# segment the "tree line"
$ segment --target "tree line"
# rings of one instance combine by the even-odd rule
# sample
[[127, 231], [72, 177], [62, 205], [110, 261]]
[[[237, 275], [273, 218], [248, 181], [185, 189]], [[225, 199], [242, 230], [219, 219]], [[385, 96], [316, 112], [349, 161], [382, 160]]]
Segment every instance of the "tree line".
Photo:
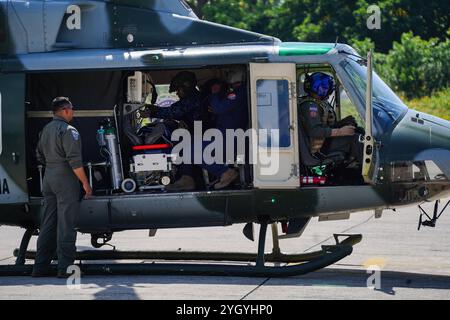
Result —
[[[377, 72], [395, 89], [409, 98], [425, 96], [440, 90], [448, 90], [450, 80], [449, 67], [450, 44], [448, 38], [450, 34], [449, 18], [450, 0], [380, 0], [375, 3], [364, 0], [344, 0], [338, 1], [320, 0], [187, 0], [196, 13], [202, 19], [274, 36], [283, 41], [332, 42], [338, 41], [352, 45], [363, 56], [370, 47], [376, 50], [375, 62]], [[371, 4], [376, 4], [380, 9], [381, 29], [368, 29], [367, 20], [372, 13], [367, 11]]]

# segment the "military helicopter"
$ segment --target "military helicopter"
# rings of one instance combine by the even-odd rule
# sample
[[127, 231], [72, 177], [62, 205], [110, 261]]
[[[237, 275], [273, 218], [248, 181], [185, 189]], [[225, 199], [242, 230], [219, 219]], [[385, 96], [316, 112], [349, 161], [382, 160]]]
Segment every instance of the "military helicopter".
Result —
[[[148, 229], [153, 237], [158, 229], [244, 225], [244, 235], [253, 241], [253, 224], [260, 224], [258, 254], [199, 252], [127, 252], [98, 250], [78, 253], [78, 259], [103, 259], [138, 258], [171, 260], [256, 261], [256, 265], [210, 264], [83, 264], [82, 269], [86, 274], [177, 274], [275, 276], [299, 275], [328, 266], [351, 254], [353, 245], [361, 240], [361, 235], [349, 235], [341, 242], [341, 235], [335, 235], [336, 245], [323, 247], [321, 251], [298, 255], [281, 254], [278, 239], [300, 237], [311, 218], [316, 217], [323, 221], [349, 218], [352, 212], [374, 209], [378, 218], [384, 210], [436, 200], [435, 210], [431, 218], [423, 209], [418, 226], [433, 226], [449, 204], [440, 209], [438, 200], [450, 195], [450, 122], [421, 112], [410, 110], [372, 70], [372, 55], [362, 59], [351, 46], [338, 43], [287, 43], [272, 37], [200, 20], [183, 0], [35, 1], [0, 0], [0, 224], [26, 228], [17, 256], [16, 266], [1, 266], [0, 275], [23, 275], [31, 273], [31, 265], [25, 265], [25, 259], [33, 259], [33, 253], [26, 251], [30, 238], [38, 232], [43, 205], [40, 189], [44, 168], [37, 164], [34, 154], [39, 132], [52, 117], [50, 102], [56, 96], [69, 96], [76, 107], [76, 126], [83, 139], [83, 154], [95, 196], [82, 202], [77, 231], [92, 235], [92, 245], [97, 248], [110, 243], [113, 233], [125, 230]], [[135, 125], [144, 101], [156, 90], [161, 94], [176, 72], [187, 70], [195, 73], [200, 81], [223, 76], [235, 67], [243, 69], [247, 77], [249, 128], [279, 130], [284, 142], [271, 150], [279, 157], [280, 167], [276, 174], [264, 175], [265, 163], [235, 163], [240, 172], [240, 182], [227, 190], [217, 191], [211, 189], [207, 177], [201, 190], [186, 192], [167, 192], [163, 186], [171, 183], [168, 144], [132, 146], [124, 133], [124, 121], [130, 114]], [[329, 73], [337, 80], [332, 102], [339, 117], [354, 114], [366, 131], [359, 139], [364, 146], [364, 160], [359, 179], [343, 175], [336, 179], [319, 172], [340, 161], [334, 157], [319, 159], [310, 154], [304, 131], [298, 124], [297, 106], [302, 95], [305, 76], [314, 71]], [[265, 254], [265, 241], [268, 224], [272, 226], [274, 248], [272, 254]], [[268, 142], [256, 135], [257, 154], [268, 151]], [[97, 142], [100, 124], [113, 143]], [[297, 263], [284, 266], [268, 266], [267, 261]], [[147, 169], [139, 171], [139, 161]], [[425, 213], [429, 220], [421, 221]], [[152, 159], [151, 165], [143, 160]], [[145, 153], [157, 149], [158, 153]]]

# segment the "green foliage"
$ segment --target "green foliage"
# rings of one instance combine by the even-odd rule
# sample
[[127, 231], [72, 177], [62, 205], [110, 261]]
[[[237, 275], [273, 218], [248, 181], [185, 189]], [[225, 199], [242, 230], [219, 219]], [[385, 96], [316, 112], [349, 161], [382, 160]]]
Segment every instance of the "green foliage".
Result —
[[375, 3], [381, 8], [381, 30], [368, 30], [367, 25], [367, 20], [371, 13], [367, 13], [367, 8], [374, 3], [368, 0], [353, 0], [341, 1], [317, 0], [189, 0], [195, 11], [206, 20], [225, 24], [275, 36], [284, 41], [301, 41], [334, 42], [339, 35], [339, 41], [346, 43], [363, 40], [368, 37], [375, 43], [377, 50], [386, 53], [391, 49], [393, 41], [400, 41], [402, 34], [410, 31], [424, 39], [436, 37], [443, 41], [449, 25], [450, 0], [379, 0]]
[[396, 90], [404, 93], [409, 98], [430, 95], [437, 90], [448, 87], [450, 83], [448, 55], [450, 51], [448, 38], [445, 42], [439, 42], [435, 37], [427, 41], [410, 33], [402, 34], [401, 43], [394, 42], [393, 47], [387, 58], [387, 62], [392, 72], [387, 80], [391, 83]]
[[[410, 32], [424, 39], [437, 38], [444, 40], [446, 32], [449, 26], [449, 22], [450, 2], [443, 0], [380, 0], [375, 2], [370, 0], [356, 0], [358, 9], [353, 12], [355, 16], [355, 23], [354, 28], [351, 28], [352, 33], [345, 34], [349, 42], [352, 38], [359, 40], [369, 38], [376, 44], [377, 50], [385, 53], [390, 49], [394, 41], [400, 41], [403, 33]], [[371, 4], [375, 4], [379, 6], [381, 11], [381, 30], [369, 30], [366, 26], [368, 16], [367, 9]]]
[[[388, 54], [375, 53], [374, 58], [374, 67], [378, 74], [395, 90], [401, 93], [410, 99], [416, 97], [429, 96], [434, 92], [450, 87], [450, 63], [448, 57], [450, 50], [450, 42], [447, 38], [444, 42], [439, 42], [437, 38], [433, 38], [427, 41], [409, 32], [402, 35], [401, 42], [394, 42], [393, 47]], [[374, 43], [367, 38], [362, 41], [354, 41], [353, 46], [361, 55], [365, 56], [368, 50], [374, 47]]]
[[255, 0], [251, 1], [237, 0], [206, 0], [202, 1], [196, 0], [187, 1], [203, 19], [210, 21], [235, 27], [262, 33], [265, 31], [264, 26], [266, 23], [266, 16], [270, 16], [270, 9], [273, 5], [277, 5], [278, 0]]
[[207, 20], [278, 37], [285, 41], [334, 42], [339, 36], [339, 42], [348, 43], [355, 47], [361, 55], [365, 56], [370, 48], [375, 49], [374, 62], [375, 70], [392, 88], [409, 98], [431, 95], [435, 91], [448, 88], [450, 80], [450, 59], [449, 24], [450, 0], [378, 0], [376, 3], [381, 9], [381, 30], [368, 30], [366, 21], [370, 15], [366, 9], [374, 2], [367, 0], [330, 1], [324, 0], [188, 0], [199, 16]]
[[368, 53], [370, 49], [374, 50], [374, 68], [378, 75], [386, 81], [389, 79], [392, 72], [390, 65], [387, 64], [386, 60], [388, 55], [376, 52], [376, 50], [374, 42], [368, 38], [363, 39], [365, 40], [356, 40], [349, 44], [363, 57], [367, 57], [367, 53]]
[[252, 26], [249, 23], [252, 17], [248, 14], [251, 10], [249, 4], [244, 1], [238, 1], [216, 0], [214, 2], [214, 6], [208, 5], [203, 8], [203, 12], [207, 19], [215, 22], [239, 28], [246, 29], [251, 29]]
[[420, 98], [413, 99], [408, 101], [403, 99], [408, 106], [410, 108], [443, 118], [450, 121], [450, 88], [447, 88], [442, 91], [436, 92], [433, 96], [429, 97], [428, 96]]
[[368, 39], [370, 38], [366, 38], [362, 40], [353, 40], [350, 44], [362, 57], [366, 57], [370, 49], [375, 50], [375, 45], [372, 40]]

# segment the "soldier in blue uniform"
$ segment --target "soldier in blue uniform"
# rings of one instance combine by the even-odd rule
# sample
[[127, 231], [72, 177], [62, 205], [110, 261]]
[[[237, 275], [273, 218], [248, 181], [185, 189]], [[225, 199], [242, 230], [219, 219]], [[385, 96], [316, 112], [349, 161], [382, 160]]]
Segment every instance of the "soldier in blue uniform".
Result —
[[[148, 112], [146, 115], [153, 118], [172, 119], [183, 121], [193, 137], [194, 121], [210, 122], [205, 103], [196, 87], [197, 81], [194, 73], [186, 71], [181, 71], [172, 81], [170, 87], [171, 92], [176, 91], [181, 100], [166, 108], [162, 108], [155, 106], [148, 106]], [[247, 108], [242, 106], [247, 100], [245, 87], [241, 86], [242, 80], [238, 79], [240, 81], [234, 81], [235, 91], [230, 92], [223, 96], [216, 92], [212, 92], [209, 101], [210, 107], [210, 111], [215, 117], [215, 125], [224, 135], [225, 141], [225, 130], [230, 129], [245, 128], [247, 125]], [[209, 164], [204, 163], [197, 164], [219, 179], [218, 183], [213, 186], [217, 190], [228, 187], [238, 176], [238, 172], [224, 164]], [[195, 189], [195, 181], [193, 177], [194, 171], [192, 165], [186, 164], [181, 165], [181, 178], [172, 185], [165, 188], [170, 191], [190, 191]], [[209, 144], [204, 143], [201, 151]], [[191, 151], [195, 151], [193, 143]]]
[[228, 129], [246, 129], [248, 126], [248, 105], [247, 88], [244, 82], [245, 77], [242, 70], [238, 69], [231, 73], [228, 79], [231, 89], [223, 91], [220, 84], [213, 87], [211, 96], [209, 100], [210, 107], [210, 111], [215, 117], [216, 127], [224, 133]]
[[[245, 130], [248, 126], [248, 103], [247, 88], [244, 82], [245, 78], [244, 70], [239, 69], [233, 69], [229, 71], [228, 82], [232, 90], [228, 90], [227, 85], [218, 83], [212, 87], [212, 93], [209, 100], [209, 111], [214, 115], [216, 127], [222, 132], [224, 144], [224, 156], [227, 156], [226, 149], [227, 142], [226, 139], [226, 129], [234, 130], [241, 129]], [[239, 177], [239, 173], [234, 169], [229, 168], [226, 170], [222, 169], [221, 175], [217, 175], [220, 168], [217, 165], [205, 166], [208, 171], [213, 173], [220, 178], [219, 182], [213, 187], [218, 190], [226, 187]], [[227, 159], [227, 161], [233, 161], [236, 159]], [[236, 140], [234, 144], [236, 151]]]
[[[181, 71], [173, 78], [170, 84], [169, 93], [176, 92], [180, 100], [176, 102], [169, 107], [159, 107], [155, 105], [147, 105], [146, 111], [140, 114], [143, 117], [176, 120], [180, 121], [180, 126], [187, 128], [193, 137], [194, 131], [194, 121], [201, 121], [205, 118], [206, 112], [202, 104], [200, 92], [196, 89], [197, 79], [194, 73], [187, 71]], [[187, 191], [195, 189], [195, 182], [193, 178], [193, 169], [192, 165], [184, 164], [180, 168], [180, 179], [173, 184], [166, 187], [167, 190], [172, 191], [185, 190]]]
[[143, 117], [147, 117], [163, 119], [172, 119], [182, 121], [190, 132], [193, 133], [194, 129], [194, 121], [201, 121], [205, 119], [206, 111], [202, 106], [200, 92], [196, 89], [197, 79], [194, 73], [187, 71], [180, 72], [172, 79], [169, 90], [171, 93], [176, 92], [180, 100], [165, 108], [154, 105], [147, 105], [147, 110], [142, 115]]

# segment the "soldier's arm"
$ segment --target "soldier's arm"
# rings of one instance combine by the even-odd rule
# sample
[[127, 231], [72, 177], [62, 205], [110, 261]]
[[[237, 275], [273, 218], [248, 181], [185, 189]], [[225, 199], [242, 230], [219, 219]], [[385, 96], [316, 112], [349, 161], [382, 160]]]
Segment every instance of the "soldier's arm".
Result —
[[72, 127], [68, 127], [62, 136], [62, 145], [65, 152], [67, 162], [68, 162], [72, 169], [83, 168], [82, 155], [81, 142], [81, 138], [77, 130]]
[[190, 104], [185, 101], [178, 101], [173, 104], [169, 107], [165, 108], [158, 107], [153, 105], [148, 108], [151, 118], [168, 119], [183, 120], [184, 116], [188, 113], [192, 111], [194, 104]]
[[332, 137], [347, 136], [353, 136], [355, 133], [356, 128], [355, 127], [351, 125], [348, 125], [341, 128], [335, 129], [332, 130], [331, 138]]
[[62, 138], [62, 145], [66, 154], [66, 158], [74, 173], [82, 184], [85, 192], [85, 199], [90, 198], [92, 194], [92, 190], [90, 186], [83, 166], [82, 157], [81, 138], [77, 130], [73, 127], [69, 127], [63, 135]]
[[85, 199], [89, 199], [92, 195], [92, 189], [90, 185], [86, 175], [83, 167], [79, 167], [81, 168], [73, 169], [74, 174], [75, 174], [82, 184], [83, 188], [85, 192]]
[[39, 139], [38, 144], [36, 148], [36, 158], [38, 163], [43, 165], [47, 164], [46, 163], [45, 157], [42, 151], [41, 138], [41, 134], [39, 134]]
[[304, 120], [305, 128], [310, 138], [327, 138], [332, 136], [332, 129], [328, 127], [323, 127], [322, 124], [320, 112], [320, 107], [313, 103], [304, 103], [301, 107], [301, 114]]

